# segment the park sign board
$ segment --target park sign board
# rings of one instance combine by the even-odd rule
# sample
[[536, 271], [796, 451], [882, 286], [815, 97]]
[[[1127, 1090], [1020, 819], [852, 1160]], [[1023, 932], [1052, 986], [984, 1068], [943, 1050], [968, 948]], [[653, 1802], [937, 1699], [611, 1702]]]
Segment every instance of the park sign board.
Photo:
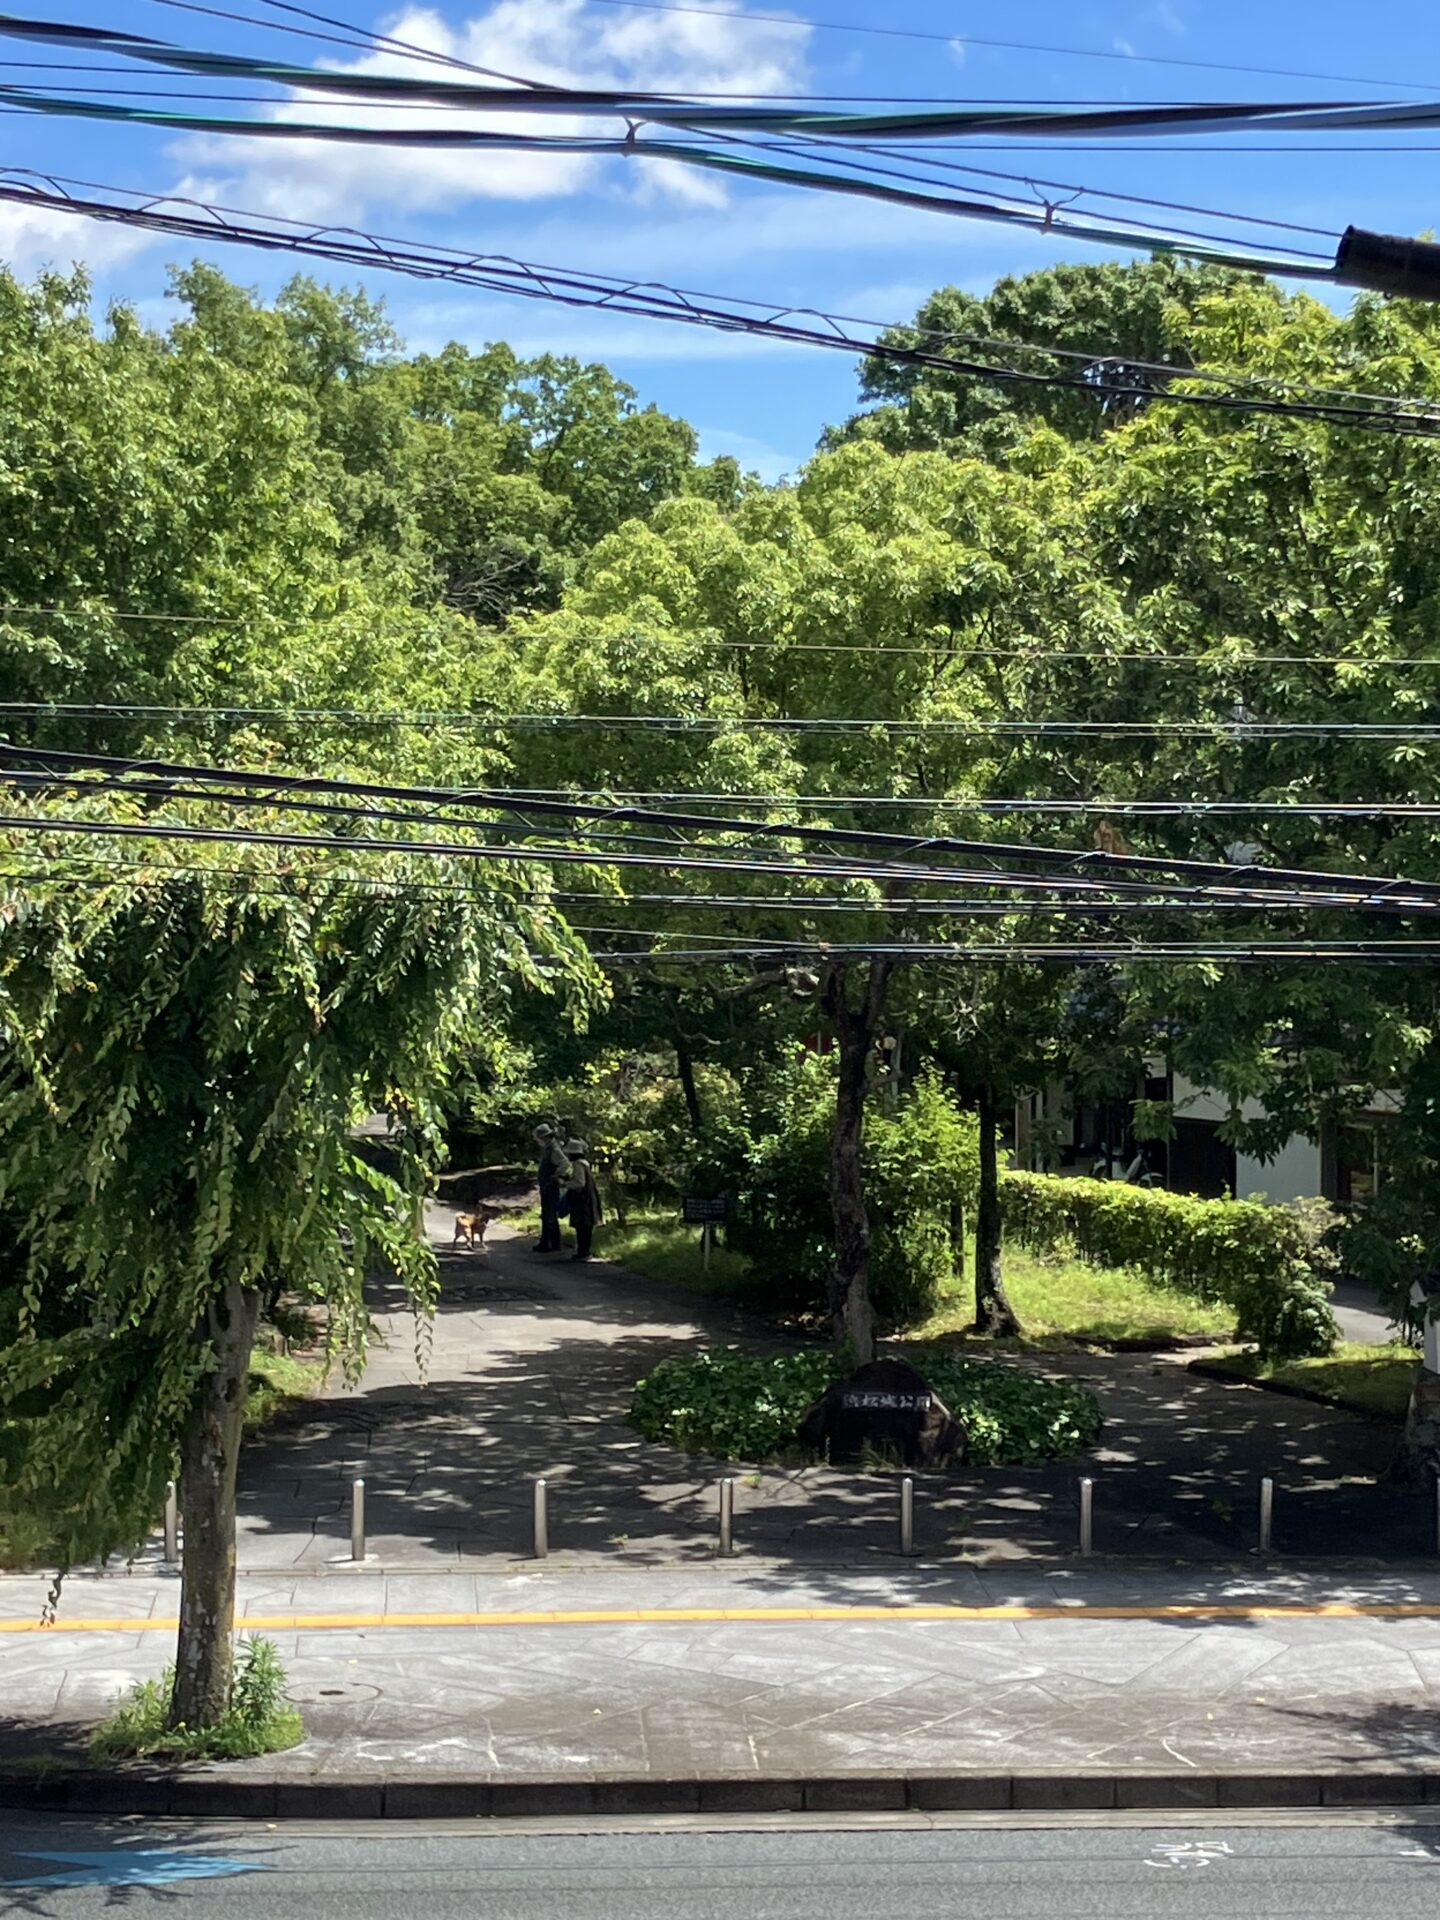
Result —
[[727, 1214], [727, 1198], [723, 1195], [711, 1197], [685, 1196], [683, 1200], [683, 1219], [685, 1224], [724, 1224]]

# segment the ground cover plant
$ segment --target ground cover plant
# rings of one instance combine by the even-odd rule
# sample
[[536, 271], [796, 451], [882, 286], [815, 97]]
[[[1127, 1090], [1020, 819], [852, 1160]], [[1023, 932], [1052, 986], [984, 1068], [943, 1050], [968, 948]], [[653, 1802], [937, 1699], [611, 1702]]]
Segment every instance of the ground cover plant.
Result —
[[[629, 1422], [644, 1437], [689, 1450], [749, 1461], [796, 1456], [799, 1425], [812, 1402], [848, 1370], [844, 1358], [818, 1349], [766, 1354], [712, 1348], [691, 1356], [675, 1356], [663, 1361], [635, 1386]], [[923, 1364], [929, 1383], [968, 1430], [967, 1463], [974, 1465], [1028, 1465], [1078, 1452], [1096, 1439], [1103, 1421], [1098, 1401], [1087, 1389], [1048, 1377], [1014, 1363], [934, 1353]]]

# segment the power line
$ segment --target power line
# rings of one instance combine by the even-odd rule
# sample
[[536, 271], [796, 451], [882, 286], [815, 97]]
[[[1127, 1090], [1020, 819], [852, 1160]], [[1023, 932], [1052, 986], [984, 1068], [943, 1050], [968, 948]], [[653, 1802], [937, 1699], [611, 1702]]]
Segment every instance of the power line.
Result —
[[[545, 135], [450, 128], [379, 128], [287, 119], [226, 118], [50, 95], [10, 88], [7, 97], [16, 109], [46, 117], [77, 118], [255, 139], [386, 146], [419, 151], [519, 152], [662, 159], [749, 180], [870, 199], [956, 218], [1014, 226], [1062, 238], [1139, 249], [1162, 247], [1237, 270], [1333, 281], [1337, 271], [1327, 256], [1276, 245], [1269, 255], [1243, 253], [1229, 236], [1133, 223], [1128, 228], [1101, 212], [1082, 219], [1058, 213], [1054, 205], [1002, 205], [994, 201], [923, 192], [871, 176], [895, 171], [871, 166], [862, 178], [823, 172], [754, 155], [763, 143], [730, 141], [722, 148], [690, 144], [672, 136], [640, 139], [646, 123], [673, 124], [674, 133], [709, 132], [700, 102], [684, 107], [684, 121], [662, 110], [619, 105], [588, 109], [627, 119], [631, 130], [624, 135]], [[749, 118], [775, 110], [757, 108]]]
[[1099, 917], [1139, 915], [1308, 913], [1362, 910], [1362, 903], [1352, 902], [1345, 908], [1306, 899], [1265, 900], [1262, 904], [1248, 898], [1193, 901], [1178, 897], [1099, 899], [1086, 897], [1066, 898], [1037, 905], [1032, 901], [929, 899], [909, 899], [872, 902], [793, 895], [717, 895], [694, 893], [648, 893], [580, 892], [561, 888], [549, 896], [558, 902], [602, 901], [618, 909], [662, 906], [682, 912], [692, 909], [732, 912], [865, 915], [898, 920], [939, 916], [953, 918], [1018, 918], [1041, 910], [1049, 917]]
[[[829, 32], [936, 44], [984, 47], [988, 49], [1119, 62], [1131, 66], [1139, 64], [1351, 85], [1369, 85], [1440, 93], [1440, 83], [1426, 83], [1235, 63], [986, 38], [966, 33], [948, 33], [754, 12], [741, 8], [681, 4], [674, 0], [595, 0], [595, 4], [619, 7], [626, 10], [733, 19], [749, 24], [771, 25], [799, 32]], [[384, 43], [410, 52], [417, 57], [459, 67], [469, 66], [459, 59], [297, 7], [285, 7], [286, 12], [340, 29], [354, 38], [341, 43], [361, 48]], [[171, 6], [195, 13], [205, 13], [307, 38], [331, 40], [333, 36], [197, 4], [192, 0], [154, 0], [155, 4]]]
[[[929, 961], [972, 964], [1051, 963], [1116, 967], [1136, 963], [1272, 964], [1277, 962], [1393, 964], [1431, 963], [1440, 958], [1440, 941], [1321, 941], [1132, 943], [1090, 944], [1059, 942], [1018, 942], [969, 944], [769, 942], [751, 940], [726, 947], [592, 952], [592, 958], [601, 965], [718, 963], [803, 958], [822, 963], [882, 957], [910, 963]], [[628, 928], [587, 930], [626, 935]]]
[[1330, 73], [1131, 53], [986, 38], [964, 32], [946, 33], [752, 12], [739, 8], [679, 4], [676, 0], [595, 0], [595, 4], [641, 11], [731, 18], [806, 31], [820, 31], [1040, 54], [1233, 73], [1274, 78], [1300, 79], [1342, 84], [1392, 87], [1409, 91], [1421, 85], [1428, 92], [1440, 91], [1440, 86], [1417, 82], [1340, 75]]
[[[225, 242], [341, 262], [364, 270], [380, 267], [409, 275], [576, 307], [674, 321], [791, 344], [816, 346], [904, 365], [932, 368], [950, 376], [967, 375], [1002, 386], [1073, 389], [1103, 404], [1126, 398], [1216, 411], [1306, 419], [1333, 425], [1431, 438], [1440, 432], [1440, 414], [1407, 412], [1388, 402], [1380, 407], [1333, 405], [1156, 387], [1120, 377], [1099, 381], [1091, 374], [1063, 375], [999, 367], [853, 334], [837, 319], [777, 303], [765, 313], [755, 301], [731, 301], [725, 296], [694, 296], [660, 283], [616, 280], [545, 268], [499, 256], [464, 256], [451, 249], [417, 246], [365, 232], [345, 233], [264, 216], [266, 227], [231, 221], [227, 210], [170, 196], [144, 196], [131, 189], [98, 188], [139, 202], [131, 207], [70, 194], [61, 180], [24, 169], [3, 169], [0, 175], [17, 183], [0, 186], [0, 199], [173, 234], [204, 243]], [[165, 212], [163, 207], [194, 206], [195, 214]], [[797, 315], [820, 321], [806, 326]]]
[[[1204, 136], [1238, 130], [1254, 133], [1401, 131], [1440, 126], [1440, 106], [1422, 102], [1350, 102], [1165, 103], [1097, 107], [1081, 104], [1046, 107], [991, 104], [878, 114], [799, 113], [787, 106], [714, 104], [698, 98], [628, 90], [545, 86], [522, 80], [507, 87], [479, 89], [386, 75], [337, 74], [329, 69], [272, 67], [233, 56], [191, 55], [177, 48], [163, 64], [199, 71], [279, 78], [304, 91], [338, 91], [362, 97], [429, 97], [474, 112], [609, 116], [683, 131], [768, 130], [796, 135], [960, 138], [977, 133], [1117, 139], [1167, 132]], [[284, 122], [283, 131], [291, 137], [353, 138], [363, 143], [494, 146], [497, 142], [481, 132], [326, 127], [313, 131], [300, 121]], [[265, 133], [273, 130], [270, 123], [163, 116], [165, 123], [207, 132]], [[134, 110], [93, 110], [102, 117], [147, 118]], [[85, 101], [63, 102], [65, 112], [84, 112]], [[71, 29], [29, 36], [61, 39]], [[159, 58], [136, 50], [135, 58]]]
[[359, 710], [0, 702], [0, 712], [40, 719], [208, 719], [238, 721], [277, 719], [306, 724], [367, 725], [423, 731], [564, 731], [587, 727], [677, 733], [722, 733], [731, 731], [938, 736], [981, 741], [997, 737], [1138, 739], [1181, 737], [1234, 742], [1289, 738], [1353, 738], [1416, 743], [1440, 740], [1440, 723], [1319, 721], [1265, 721], [1252, 718], [1216, 717], [1209, 720], [1039, 720], [1008, 718], [908, 720], [886, 716], [840, 717], [730, 715], [514, 713], [395, 711], [372, 713]]
[[[1134, 649], [1059, 648], [1043, 644], [1020, 647], [971, 646], [967, 643], [915, 645], [864, 642], [832, 643], [759, 638], [725, 639], [684, 635], [652, 634], [645, 638], [703, 650], [920, 658], [960, 663], [982, 659], [1019, 660], [1041, 667], [1057, 661], [1082, 663], [1099, 668], [1123, 664], [1222, 673], [1282, 666], [1367, 669], [1440, 670], [1440, 656], [1378, 656], [1331, 654], [1180, 654]], [[274, 622], [255, 616], [176, 614], [84, 606], [0, 604], [0, 619], [19, 616], [272, 628]], [[93, 717], [234, 711], [110, 703], [85, 708], [48, 702], [0, 702], [0, 711], [42, 714], [86, 714]], [[364, 718], [362, 710], [278, 708], [246, 710], [262, 716]]]
[[1366, 820], [1403, 819], [1440, 819], [1440, 802], [1353, 801], [1165, 800], [1041, 798], [998, 799], [955, 795], [933, 796], [862, 793], [802, 794], [715, 793], [683, 789], [650, 789], [514, 788], [506, 790], [522, 801], [527, 794], [537, 798], [596, 797], [611, 802], [642, 801], [657, 804], [676, 801], [711, 806], [730, 806], [820, 809], [877, 808], [929, 812], [951, 811], [991, 816], [1072, 814], [1107, 817], [1169, 818], [1258, 815], [1299, 818], [1353, 817]]
[[[753, 873], [791, 878], [896, 878], [890, 870], [817, 863], [784, 865], [750, 859], [609, 852], [600, 857], [592, 850], [561, 846], [524, 846], [358, 836], [334, 837], [161, 822], [124, 822], [35, 815], [0, 814], [0, 829], [43, 836], [224, 844], [317, 851], [337, 856], [376, 855], [418, 855], [456, 861], [534, 864], [577, 864], [731, 874]], [[1015, 915], [1064, 913], [1073, 902], [1070, 898], [1046, 898], [1056, 890], [1036, 878], [995, 872], [963, 874], [945, 870], [915, 868], [915, 878], [934, 883], [1012, 891], [1011, 909]], [[1300, 902], [1268, 898], [1246, 888], [1247, 902], [1257, 911], [1285, 904], [1431, 915], [1440, 913], [1440, 905], [1387, 899], [1374, 903], [1326, 896]], [[1171, 905], [1208, 906], [1201, 889], [1176, 894]], [[1095, 898], [1083, 882], [1070, 882], [1079, 900]], [[956, 913], [963, 917], [969, 903], [957, 894]], [[1110, 883], [1123, 895], [1124, 883]]]
[[[339, 780], [329, 776], [215, 768], [153, 759], [123, 760], [110, 756], [7, 745], [3, 751], [36, 772], [53, 773], [56, 767], [117, 776], [134, 775], [249, 786], [262, 793], [319, 794], [369, 800], [467, 806], [567, 820], [597, 820], [607, 825], [666, 826], [678, 832], [712, 832], [883, 850], [891, 864], [870, 874], [926, 873], [942, 880], [987, 883], [994, 875], [912, 866], [914, 856], [947, 854], [1061, 868], [1077, 868], [1106, 875], [1162, 872], [1185, 875], [1188, 882], [1217, 881], [1223, 894], [1255, 890], [1254, 874], [1278, 889], [1319, 887], [1327, 894], [1392, 905], [1402, 892], [1416, 902], [1440, 902], [1440, 883], [1413, 882], [1399, 878], [1265, 867], [1251, 862], [1199, 862], [1170, 855], [1123, 854], [1097, 849], [1070, 849], [833, 827], [734, 819], [573, 800], [516, 799], [502, 791], [483, 788], [457, 789]], [[1006, 884], [1039, 885], [1030, 876], [1009, 876]]]

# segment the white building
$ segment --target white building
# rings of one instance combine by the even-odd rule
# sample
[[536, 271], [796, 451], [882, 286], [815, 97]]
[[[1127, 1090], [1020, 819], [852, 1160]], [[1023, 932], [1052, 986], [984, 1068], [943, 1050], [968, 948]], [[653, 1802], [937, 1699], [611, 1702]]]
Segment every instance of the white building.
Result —
[[[1319, 1196], [1343, 1206], [1373, 1193], [1381, 1178], [1383, 1120], [1397, 1105], [1391, 1096], [1380, 1096], [1358, 1123], [1342, 1130], [1327, 1128], [1318, 1141], [1295, 1134], [1268, 1161], [1235, 1150], [1219, 1138], [1218, 1127], [1230, 1110], [1224, 1098], [1177, 1075], [1166, 1074], [1161, 1063], [1149, 1061], [1142, 1098], [1172, 1103], [1175, 1136], [1168, 1142], [1137, 1142], [1133, 1131], [1133, 1101], [1095, 1101], [1077, 1097], [1059, 1082], [1017, 1103], [1015, 1164], [1031, 1170], [1131, 1178], [1207, 1197], [1264, 1198], [1278, 1202]], [[1246, 1118], [1262, 1116], [1263, 1107], [1248, 1100], [1241, 1109]]]

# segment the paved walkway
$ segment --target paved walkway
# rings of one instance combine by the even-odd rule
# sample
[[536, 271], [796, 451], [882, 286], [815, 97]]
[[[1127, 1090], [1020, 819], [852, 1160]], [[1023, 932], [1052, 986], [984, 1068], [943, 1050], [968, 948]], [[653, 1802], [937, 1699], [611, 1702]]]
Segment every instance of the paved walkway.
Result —
[[[1228, 1772], [1282, 1776], [1388, 1763], [1440, 1768], [1440, 1576], [1322, 1580], [1312, 1575], [1226, 1578], [1112, 1570], [940, 1569], [846, 1574], [713, 1566], [700, 1569], [401, 1575], [356, 1569], [292, 1579], [242, 1575], [240, 1607], [277, 1641], [310, 1732], [304, 1747], [262, 1764], [285, 1779], [576, 1777], [616, 1773], [676, 1779], [906, 1773], [1146, 1773], [1179, 1780]], [[12, 1575], [0, 1581], [0, 1761], [76, 1743], [122, 1688], [173, 1657], [174, 1579], [77, 1577], [64, 1592], [58, 1629], [31, 1631], [44, 1583]], [[477, 1612], [515, 1624], [416, 1625], [415, 1616]], [[1009, 1617], [907, 1615], [909, 1608], [1019, 1609]], [[608, 1611], [628, 1618], [547, 1621], [543, 1615]], [[1272, 1609], [1209, 1620], [1185, 1608]], [[1306, 1613], [1318, 1604], [1380, 1610], [1335, 1617]], [[765, 1619], [773, 1607], [816, 1609], [812, 1619]]]
[[1341, 1280], [1336, 1284], [1332, 1297], [1332, 1309], [1344, 1340], [1367, 1345], [1387, 1345], [1398, 1338], [1398, 1330], [1373, 1290], [1357, 1281]]
[[[398, 1294], [376, 1296], [382, 1340], [360, 1381], [301, 1407], [243, 1456], [240, 1557], [246, 1568], [319, 1569], [348, 1554], [350, 1480], [365, 1477], [369, 1551], [385, 1567], [498, 1569], [529, 1553], [533, 1478], [550, 1481], [552, 1549], [570, 1564], [705, 1562], [715, 1551], [717, 1479], [734, 1468], [643, 1442], [624, 1423], [631, 1387], [663, 1356], [704, 1342], [774, 1347], [776, 1338], [727, 1306], [649, 1283], [606, 1264], [537, 1257], [502, 1227], [484, 1257], [449, 1249], [451, 1214], [437, 1208], [430, 1229], [440, 1252], [442, 1288], [425, 1385], [414, 1352], [415, 1325]], [[1433, 1510], [1425, 1497], [1376, 1490], [1395, 1445], [1394, 1429], [1335, 1410], [1189, 1374], [1183, 1356], [1087, 1355], [1047, 1359], [1046, 1367], [1082, 1380], [1099, 1394], [1108, 1420], [1100, 1447], [1086, 1458], [1035, 1469], [988, 1469], [920, 1480], [916, 1544], [924, 1558], [984, 1564], [1071, 1554], [1077, 1538], [1077, 1475], [1094, 1475], [1096, 1551], [1215, 1563], [1254, 1548], [1256, 1488], [1262, 1473], [1278, 1480], [1275, 1543], [1285, 1553], [1411, 1559], [1434, 1551]], [[886, 1564], [897, 1550], [895, 1475], [814, 1468], [739, 1473], [735, 1535], [742, 1552], [788, 1567]]]

